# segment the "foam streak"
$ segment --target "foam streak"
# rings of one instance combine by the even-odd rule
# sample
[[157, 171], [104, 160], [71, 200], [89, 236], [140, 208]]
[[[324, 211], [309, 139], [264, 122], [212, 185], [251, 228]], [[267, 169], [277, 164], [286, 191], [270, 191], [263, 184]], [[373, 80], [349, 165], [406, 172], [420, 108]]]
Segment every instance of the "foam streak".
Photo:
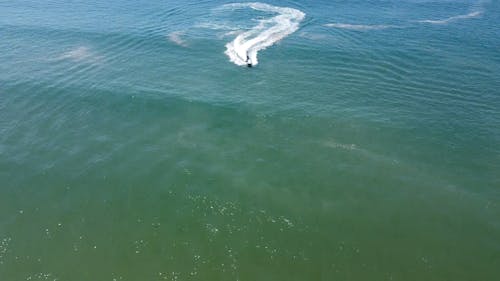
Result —
[[181, 35], [183, 35], [183, 32], [181, 31], [177, 31], [170, 33], [168, 37], [169, 37], [169, 40], [180, 46], [185, 47], [187, 47], [187, 43], [181, 38]]
[[378, 30], [390, 28], [395, 26], [385, 25], [357, 25], [353, 24], [335, 23], [329, 23], [331, 24], [327, 24], [324, 26], [330, 27], [344, 29], [354, 30], [359, 31], [374, 30]]
[[422, 23], [439, 24], [446, 24], [453, 21], [464, 19], [475, 18], [481, 16], [482, 12], [483, 11], [475, 11], [465, 15], [459, 15], [455, 16], [440, 20], [421, 20], [418, 22]]

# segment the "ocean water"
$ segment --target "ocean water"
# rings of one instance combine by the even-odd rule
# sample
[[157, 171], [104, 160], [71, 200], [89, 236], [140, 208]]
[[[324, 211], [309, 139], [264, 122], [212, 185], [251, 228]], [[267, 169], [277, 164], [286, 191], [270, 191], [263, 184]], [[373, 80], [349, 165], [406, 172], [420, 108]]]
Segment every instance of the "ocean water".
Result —
[[185, 0], [169, 1], [66, 1], [0, 0], [0, 280], [175, 280], [289, 280], [498, 280], [500, 265], [500, 7], [499, 1], [457, 0], [321, 0], [246, 2]]

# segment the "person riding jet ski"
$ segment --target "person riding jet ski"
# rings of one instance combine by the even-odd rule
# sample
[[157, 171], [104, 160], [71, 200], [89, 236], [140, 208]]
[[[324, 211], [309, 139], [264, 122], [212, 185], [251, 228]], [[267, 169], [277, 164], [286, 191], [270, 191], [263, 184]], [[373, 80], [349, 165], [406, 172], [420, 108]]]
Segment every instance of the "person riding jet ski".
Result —
[[246, 57], [246, 61], [245, 62], [247, 63], [247, 67], [252, 67], [253, 66], [251, 61], [247, 53]]

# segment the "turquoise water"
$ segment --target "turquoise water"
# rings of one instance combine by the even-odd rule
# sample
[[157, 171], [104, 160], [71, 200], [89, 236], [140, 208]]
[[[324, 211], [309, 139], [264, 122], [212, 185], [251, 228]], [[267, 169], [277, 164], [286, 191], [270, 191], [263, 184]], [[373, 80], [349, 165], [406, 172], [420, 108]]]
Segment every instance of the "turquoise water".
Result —
[[267, 1], [263, 3], [232, 4], [228, 1], [13, 1], [0, 1], [0, 280], [421, 280], [496, 280], [500, 274], [500, 4], [496, 1], [414, 0], [390, 1]]

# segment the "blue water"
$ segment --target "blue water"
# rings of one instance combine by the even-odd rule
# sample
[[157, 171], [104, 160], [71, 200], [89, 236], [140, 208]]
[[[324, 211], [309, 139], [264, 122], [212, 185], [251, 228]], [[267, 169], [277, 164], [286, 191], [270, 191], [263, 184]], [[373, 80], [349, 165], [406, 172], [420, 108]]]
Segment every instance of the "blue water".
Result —
[[236, 3], [229, 1], [0, 1], [0, 280], [496, 280], [500, 274], [500, 2], [484, 0], [318, 1], [267, 1], [263, 3]]

